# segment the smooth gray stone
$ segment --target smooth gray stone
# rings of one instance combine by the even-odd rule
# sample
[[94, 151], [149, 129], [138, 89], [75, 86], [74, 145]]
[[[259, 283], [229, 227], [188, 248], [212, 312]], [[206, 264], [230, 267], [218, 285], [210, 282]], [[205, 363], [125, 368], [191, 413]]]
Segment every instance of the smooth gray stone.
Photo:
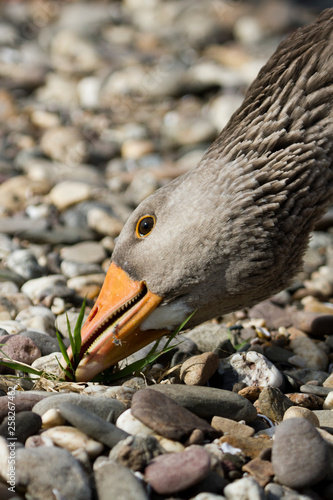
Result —
[[333, 411], [331, 410], [313, 410], [313, 412], [317, 417], [319, 420], [320, 427], [329, 432], [333, 435]]
[[38, 402], [33, 408], [33, 412], [43, 415], [48, 410], [53, 408], [58, 409], [62, 403], [70, 403], [91, 412], [105, 420], [115, 422], [119, 415], [126, 409], [123, 403], [115, 399], [102, 397], [87, 396], [76, 394], [63, 394], [59, 393], [53, 396], [48, 397]]
[[14, 435], [11, 434], [11, 427], [9, 426], [8, 417], [5, 418], [0, 426], [0, 435], [7, 438], [15, 437], [19, 442], [24, 443], [29, 436], [33, 435], [38, 433], [42, 426], [42, 420], [39, 414], [29, 411], [23, 411], [16, 414], [15, 417], [15, 428]]
[[307, 385], [303, 385], [299, 388], [302, 393], [313, 394], [326, 397], [329, 393], [333, 391], [333, 388], [311, 385], [305, 384]]
[[203, 418], [209, 419], [215, 416], [219, 416], [231, 419], [237, 421], [244, 420], [248, 423], [256, 419], [257, 412], [254, 406], [245, 398], [236, 393], [222, 389], [196, 386], [189, 386], [178, 384], [170, 385], [152, 385], [150, 388], [161, 392], [189, 410], [195, 414]]
[[58, 408], [64, 418], [75, 427], [94, 439], [112, 448], [120, 441], [130, 436], [128, 433], [120, 429], [113, 424], [104, 420], [92, 412], [70, 403], [62, 403]]
[[15, 481], [17, 490], [24, 488], [29, 496], [35, 500], [55, 500], [54, 490], [58, 493], [58, 498], [64, 498], [74, 500], [91, 500], [91, 491], [88, 480], [88, 477], [77, 460], [66, 450], [56, 447], [41, 446], [36, 448], [21, 448], [16, 450], [16, 476]]
[[142, 484], [128, 468], [104, 457], [99, 457], [94, 464], [95, 479], [98, 498], [98, 500], [119, 500], [148, 500], [148, 497]]
[[285, 370], [284, 371], [284, 375], [289, 375], [295, 378], [300, 380], [305, 384], [310, 381], [316, 380], [320, 384], [322, 384], [326, 379], [329, 375], [329, 373], [318, 370], [311, 369], [307, 368], [303, 369]]
[[328, 472], [329, 456], [329, 446], [316, 429], [309, 421], [303, 418], [294, 418], [286, 420], [279, 425], [276, 430], [272, 450], [272, 463], [277, 480], [282, 484], [297, 489], [302, 489], [313, 485], [324, 479]]
[[27, 330], [20, 333], [20, 335], [31, 339], [37, 346], [40, 349], [42, 357], [50, 354], [53, 352], [60, 352], [60, 349], [58, 341], [56, 339], [45, 333], [40, 332], [31, 330]]

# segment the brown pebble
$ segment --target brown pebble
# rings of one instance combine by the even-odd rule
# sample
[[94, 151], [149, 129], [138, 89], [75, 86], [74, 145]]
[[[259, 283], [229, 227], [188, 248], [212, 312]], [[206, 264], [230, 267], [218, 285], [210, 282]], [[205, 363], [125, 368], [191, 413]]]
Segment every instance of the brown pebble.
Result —
[[271, 387], [265, 387], [262, 391], [260, 395], [258, 401], [261, 414], [262, 413], [274, 422], [281, 422], [283, 418], [284, 413], [289, 407], [293, 405], [292, 403], [279, 389]]
[[238, 390], [238, 394], [244, 397], [250, 401], [252, 403], [253, 403], [259, 398], [262, 388], [263, 387], [255, 386], [250, 386], [245, 388], [244, 388], [239, 391]]
[[264, 488], [274, 477], [274, 472], [273, 467], [270, 461], [259, 459], [261, 458], [257, 457], [246, 464], [242, 467], [242, 471], [247, 472], [258, 482], [260, 486]]
[[212, 427], [221, 432], [225, 435], [227, 434], [231, 435], [235, 435], [244, 438], [253, 436], [255, 432], [253, 428], [247, 425], [236, 422], [230, 419], [224, 418], [225, 417], [214, 416], [211, 423]]
[[248, 437], [244, 438], [228, 435], [220, 437], [219, 441], [221, 444], [225, 442], [229, 444], [235, 448], [240, 448], [245, 455], [253, 459], [257, 457], [264, 449], [272, 446], [272, 440], [266, 435], [261, 435], [257, 437]]
[[219, 363], [219, 359], [218, 355], [212, 352], [207, 352], [205, 353], [191, 357], [184, 362], [181, 368], [180, 375], [180, 379], [187, 385], [205, 385], [209, 379], [216, 371], [218, 367]]
[[312, 394], [296, 393], [292, 393], [290, 394], [286, 394], [286, 395], [290, 400], [295, 405], [300, 407], [307, 408], [310, 410], [321, 410], [323, 405], [324, 400], [320, 396]]

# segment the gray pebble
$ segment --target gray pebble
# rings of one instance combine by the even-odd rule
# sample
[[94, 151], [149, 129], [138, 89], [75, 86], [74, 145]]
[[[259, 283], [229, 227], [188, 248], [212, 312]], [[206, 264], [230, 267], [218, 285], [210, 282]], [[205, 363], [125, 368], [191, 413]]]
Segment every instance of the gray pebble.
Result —
[[111, 450], [109, 455], [110, 459], [114, 460], [118, 463], [123, 465], [135, 471], [142, 471], [152, 459], [164, 453], [165, 451], [160, 445], [155, 437], [150, 435], [143, 435], [141, 436], [129, 436], [118, 443]]
[[17, 449], [16, 454], [16, 485], [17, 489], [23, 489], [35, 500], [54, 500], [56, 491], [59, 498], [67, 498], [73, 500], [91, 500], [91, 492], [87, 476], [79, 464], [71, 454], [65, 450], [55, 447], [42, 446], [35, 448], [27, 448]]
[[70, 403], [93, 413], [105, 420], [110, 420], [114, 422], [123, 411], [125, 411], [125, 406], [119, 401], [115, 399], [101, 397], [85, 396], [73, 393], [65, 394], [58, 393], [56, 395], [43, 399], [33, 407], [33, 411], [41, 415], [42, 415], [48, 410], [52, 408], [58, 409], [62, 403]]
[[[81, 405], [72, 404], [69, 402], [64, 402], [58, 406], [58, 408], [64, 418], [74, 426], [90, 437], [112, 448], [114, 446], [120, 441], [127, 438], [129, 434], [99, 416], [95, 413], [86, 409]], [[105, 398], [99, 398], [88, 397], [91, 399], [107, 399]]]
[[327, 465], [329, 462], [329, 452], [328, 445], [320, 435], [316, 429], [308, 420], [300, 418], [287, 419], [278, 426], [275, 433], [272, 451], [272, 463], [277, 480], [284, 485], [297, 489], [301, 489], [317, 483], [325, 477], [328, 471]]
[[28, 338], [32, 340], [41, 351], [41, 356], [45, 356], [50, 354], [53, 352], [60, 352], [60, 349], [58, 341], [46, 333], [39, 332], [39, 331], [27, 330], [28, 331], [23, 331], [20, 335]]
[[94, 473], [97, 493], [99, 500], [121, 499], [125, 500], [148, 500], [148, 497], [142, 484], [129, 469], [112, 460], [100, 457], [94, 462]]
[[[42, 420], [39, 414], [29, 411], [23, 411], [15, 414], [15, 427], [14, 436], [19, 442], [24, 443], [29, 436], [39, 433], [38, 432], [41, 428], [42, 424]], [[0, 426], [0, 435], [8, 438], [12, 438], [11, 429], [9, 425], [8, 417], [6, 417]]]
[[233, 392], [215, 388], [194, 386], [188, 386], [176, 384], [170, 385], [157, 385], [151, 386], [151, 389], [159, 391], [166, 395], [198, 416], [209, 419], [215, 416], [219, 416], [231, 419], [237, 421], [244, 420], [248, 423], [256, 419], [257, 412], [253, 405], [245, 398]]

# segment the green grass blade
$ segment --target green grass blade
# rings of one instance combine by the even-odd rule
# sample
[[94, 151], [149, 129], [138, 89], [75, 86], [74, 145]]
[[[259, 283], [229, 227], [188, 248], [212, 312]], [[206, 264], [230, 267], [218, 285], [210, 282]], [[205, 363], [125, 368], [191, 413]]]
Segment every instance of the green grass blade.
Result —
[[68, 366], [71, 366], [71, 364], [67, 351], [66, 347], [60, 334], [57, 330], [56, 333], [56, 334], [59, 346], [63, 357], [65, 361]]
[[81, 330], [85, 312], [86, 304], [86, 298], [84, 298], [80, 311], [79, 315], [76, 322], [74, 329], [74, 335], [75, 353], [73, 353], [76, 359], [80, 353], [81, 349]]
[[0, 361], [0, 365], [9, 368], [16, 370], [23, 371], [23, 372], [39, 376], [42, 376], [43, 372], [35, 369], [30, 366], [20, 362], [11, 360], [12, 361], [9, 361], [1, 359]]

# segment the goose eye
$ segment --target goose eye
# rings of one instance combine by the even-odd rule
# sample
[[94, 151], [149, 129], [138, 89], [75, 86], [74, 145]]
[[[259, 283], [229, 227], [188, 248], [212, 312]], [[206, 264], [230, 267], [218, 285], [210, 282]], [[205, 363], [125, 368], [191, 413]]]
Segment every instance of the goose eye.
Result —
[[136, 228], [136, 235], [140, 238], [142, 238], [146, 236], [151, 232], [155, 225], [156, 220], [154, 216], [148, 215], [144, 215], [146, 216], [141, 217], [138, 222]]

